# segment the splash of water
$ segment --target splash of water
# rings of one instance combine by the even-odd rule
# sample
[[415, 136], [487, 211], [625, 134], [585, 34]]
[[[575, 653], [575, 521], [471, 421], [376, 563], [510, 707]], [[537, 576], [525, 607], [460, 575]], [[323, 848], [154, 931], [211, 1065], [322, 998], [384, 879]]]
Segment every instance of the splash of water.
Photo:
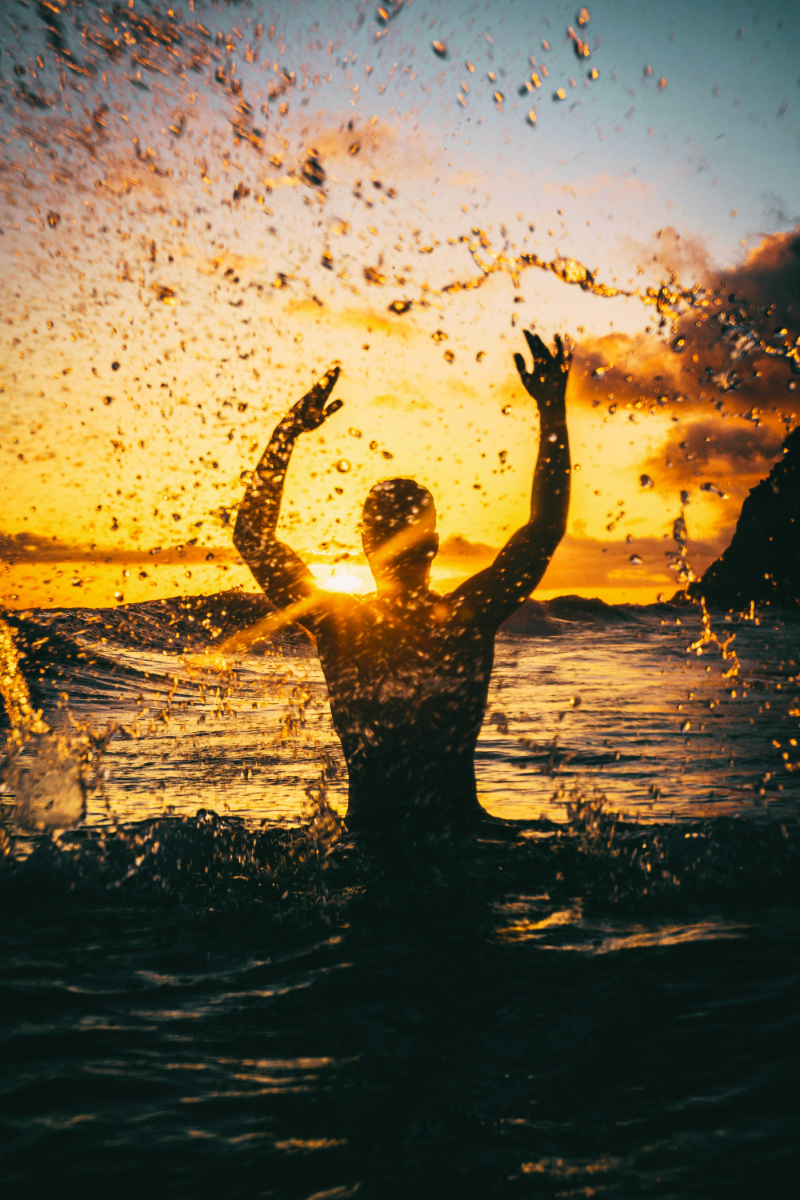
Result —
[[41, 710], [34, 710], [27, 684], [20, 667], [20, 655], [12, 631], [5, 621], [0, 618], [0, 690], [11, 727], [10, 737], [19, 748], [32, 734], [46, 734], [49, 728], [42, 718]]
[[[465, 235], [461, 239], [481, 272], [479, 276], [446, 284], [439, 290], [444, 295], [482, 287], [491, 276], [499, 273], [509, 275], [515, 289], [519, 288], [520, 275], [526, 270], [535, 269], [553, 274], [564, 283], [604, 298], [626, 297], [638, 299], [643, 305], [655, 308], [662, 327], [669, 326], [675, 334], [680, 320], [692, 311], [703, 323], [713, 316], [709, 310], [717, 298], [713, 291], [696, 282], [688, 287], [679, 281], [675, 272], [670, 270], [668, 280], [642, 290], [617, 288], [598, 280], [595, 273], [573, 257], [558, 256], [549, 262], [528, 251], [518, 255], [494, 249], [485, 231], [473, 227], [474, 240]], [[770, 341], [759, 332], [755, 317], [749, 316], [740, 302], [738, 308], [731, 312], [719, 311], [714, 314], [721, 330], [715, 341], [729, 343], [729, 358], [733, 363], [749, 355], [759, 354], [787, 361], [793, 373], [800, 373], [800, 338], [793, 342], [788, 337], [778, 344]], [[732, 390], [737, 384], [728, 371], [718, 381], [722, 391]], [[673, 344], [674, 351], [681, 352], [683, 345]], [[396, 312], [408, 310], [395, 307]]]
[[103, 751], [118, 728], [109, 723], [101, 735], [96, 735], [89, 725], [80, 725], [66, 711], [66, 694], [59, 703], [61, 719], [49, 724], [42, 718], [42, 711], [34, 708], [21, 666], [21, 655], [10, 627], [0, 618], [0, 689], [10, 725], [2, 771], [2, 791], [15, 799], [14, 821], [20, 829], [32, 831], [51, 831], [69, 828], [81, 822], [85, 814], [87, 793], [102, 790], [100, 767]]

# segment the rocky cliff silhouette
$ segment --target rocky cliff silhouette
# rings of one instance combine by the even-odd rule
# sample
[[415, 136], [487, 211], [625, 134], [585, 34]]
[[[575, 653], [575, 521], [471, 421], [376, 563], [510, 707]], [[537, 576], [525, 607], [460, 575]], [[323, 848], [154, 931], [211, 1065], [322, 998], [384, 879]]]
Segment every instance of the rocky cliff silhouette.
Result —
[[733, 538], [727, 549], [707, 570], [701, 580], [690, 585], [689, 594], [694, 598], [704, 597], [707, 604], [727, 608], [747, 609], [751, 602], [800, 608], [800, 426], [785, 439], [782, 458], [775, 463], [768, 477], [751, 490], [743, 505]]

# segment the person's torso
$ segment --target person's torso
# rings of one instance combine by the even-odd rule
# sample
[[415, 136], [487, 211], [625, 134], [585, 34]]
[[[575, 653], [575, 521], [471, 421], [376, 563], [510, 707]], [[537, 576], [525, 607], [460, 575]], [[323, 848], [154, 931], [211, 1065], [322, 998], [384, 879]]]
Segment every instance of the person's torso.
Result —
[[476, 803], [473, 764], [474, 748], [482, 721], [493, 660], [494, 634], [466, 617], [445, 599], [431, 597], [415, 608], [387, 604], [376, 598], [363, 601], [333, 597], [327, 613], [316, 629], [318, 650], [328, 686], [333, 720], [349, 766], [352, 808], [378, 789], [384, 792], [386, 805], [392, 809], [423, 798], [464, 797], [463, 803]]

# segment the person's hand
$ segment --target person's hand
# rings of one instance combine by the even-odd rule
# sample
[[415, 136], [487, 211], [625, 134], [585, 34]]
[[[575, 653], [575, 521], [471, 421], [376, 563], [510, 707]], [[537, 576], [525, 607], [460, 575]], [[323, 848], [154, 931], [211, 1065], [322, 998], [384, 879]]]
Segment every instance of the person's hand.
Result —
[[336, 366], [327, 371], [304, 397], [294, 405], [290, 412], [290, 419], [299, 432], [309, 432], [317, 429], [332, 415], [344, 406], [342, 400], [334, 400], [326, 407], [327, 400], [340, 374], [340, 368]]
[[559, 335], [555, 335], [557, 351], [555, 355], [551, 354], [538, 335], [532, 334], [526, 330], [524, 334], [533, 359], [533, 370], [528, 372], [523, 354], [514, 354], [514, 360], [524, 387], [538, 404], [548, 406], [553, 399], [563, 399], [572, 356], [566, 349]]

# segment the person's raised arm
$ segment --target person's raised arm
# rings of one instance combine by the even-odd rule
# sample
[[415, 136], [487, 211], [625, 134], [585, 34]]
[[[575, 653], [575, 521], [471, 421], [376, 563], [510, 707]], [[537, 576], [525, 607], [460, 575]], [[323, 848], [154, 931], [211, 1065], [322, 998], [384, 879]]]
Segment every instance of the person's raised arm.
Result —
[[240, 507], [233, 535], [234, 544], [270, 600], [280, 608], [308, 598], [314, 591], [314, 577], [296, 553], [275, 538], [286, 475], [295, 441], [301, 433], [316, 430], [330, 416], [342, 407], [342, 401], [336, 400], [325, 406], [341, 370], [335, 366], [326, 373], [302, 399], [296, 403], [277, 425], [266, 449], [254, 472]]
[[523, 385], [536, 402], [540, 418], [539, 450], [532, 485], [529, 521], [511, 537], [490, 567], [469, 579], [453, 593], [452, 601], [460, 601], [480, 620], [486, 620], [498, 626], [529, 596], [541, 579], [566, 529], [569, 506], [571, 470], [565, 399], [570, 360], [560, 338], [556, 336], [557, 353], [552, 355], [538, 336], [524, 332], [533, 360], [533, 369], [529, 372], [522, 354], [515, 354], [514, 359]]

